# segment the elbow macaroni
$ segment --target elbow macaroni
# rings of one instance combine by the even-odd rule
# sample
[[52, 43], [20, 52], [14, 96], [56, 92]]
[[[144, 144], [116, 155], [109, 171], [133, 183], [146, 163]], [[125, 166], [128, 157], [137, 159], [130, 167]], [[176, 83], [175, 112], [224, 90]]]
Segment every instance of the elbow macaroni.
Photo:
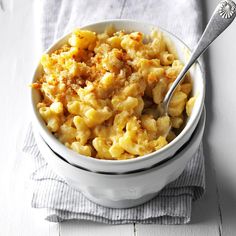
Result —
[[41, 61], [43, 68], [43, 75], [31, 86], [41, 91], [42, 99], [38, 105], [39, 112], [49, 129], [60, 141], [73, 150], [83, 155], [101, 159], [111, 159], [118, 160], [138, 157], [162, 148], [175, 138], [184, 126], [187, 116], [190, 116], [196, 98], [191, 98], [192, 85], [190, 76], [186, 75], [184, 82], [180, 85], [174, 94], [169, 107], [169, 117], [159, 117], [157, 107], [162, 101], [169, 87], [177, 77], [184, 65], [169, 51], [170, 45], [159, 31], [154, 31], [147, 37], [140, 32], [127, 33], [123, 31], [116, 31], [111, 27], [101, 34], [85, 30], [76, 29], [71, 35], [68, 42], [50, 54], [43, 55]]

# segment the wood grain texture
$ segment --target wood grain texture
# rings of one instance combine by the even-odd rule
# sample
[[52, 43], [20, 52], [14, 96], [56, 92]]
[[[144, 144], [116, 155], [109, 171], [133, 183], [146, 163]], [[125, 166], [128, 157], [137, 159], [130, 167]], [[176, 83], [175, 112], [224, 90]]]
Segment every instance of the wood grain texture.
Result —
[[81, 221], [67, 221], [69, 222], [64, 222], [60, 224], [60, 235], [62, 236], [66, 235], [67, 236], [75, 236], [80, 235], [95, 236], [93, 235], [100, 236], [110, 235], [115, 236], [133, 236], [134, 234], [134, 229], [133, 224], [125, 225], [109, 225], [91, 222]]
[[24, 128], [30, 119], [29, 111], [27, 107], [29, 95], [27, 84], [29, 83], [36, 56], [34, 52], [35, 51], [33, 27], [33, 1], [22, 0], [20, 1], [4, 1], [4, 13], [0, 12], [0, 29], [1, 33], [0, 46], [0, 59], [1, 75], [0, 79], [1, 85], [1, 106], [0, 119], [1, 123], [0, 148], [1, 152], [0, 159], [0, 184], [1, 188], [0, 201], [0, 207], [1, 211], [0, 218], [0, 235], [33, 235], [37, 236], [46, 235], [59, 235], [59, 230], [58, 225], [47, 223], [40, 214], [31, 208], [30, 203], [28, 176], [30, 172], [30, 159], [25, 158], [20, 151], [20, 142], [23, 138], [23, 134]]
[[[35, 210], [30, 207], [30, 192], [31, 186], [27, 178], [32, 168], [30, 159], [20, 153], [21, 142], [24, 137], [24, 130], [30, 120], [30, 107], [24, 104], [29, 104], [27, 84], [30, 80], [32, 72], [38, 58], [38, 44], [34, 29], [35, 25], [34, 18], [34, 3], [39, 1], [24, 0], [14, 1], [0, 0], [0, 59], [1, 73], [0, 77], [1, 87], [0, 97], [1, 105], [0, 120], [1, 124], [0, 147], [1, 152], [0, 159], [0, 185], [1, 189], [0, 198], [0, 235], [36, 235], [54, 236], [85, 235], [164, 235], [173, 236], [184, 235], [225, 235], [235, 235], [236, 229], [235, 223], [236, 219], [236, 174], [235, 170], [236, 162], [235, 155], [236, 151], [235, 138], [236, 124], [232, 118], [236, 116], [236, 109], [234, 96], [236, 84], [235, 76], [233, 72], [235, 60], [236, 44], [229, 44], [236, 34], [235, 23], [210, 49], [210, 62], [207, 68], [212, 68], [212, 74], [208, 77], [214, 78], [214, 83], [207, 78], [207, 101], [208, 119], [204, 142], [206, 155], [207, 192], [203, 199], [193, 204], [193, 218], [191, 224], [180, 226], [141, 225], [120, 225], [116, 226], [99, 224], [88, 222], [69, 221], [58, 224], [49, 223], [44, 220], [44, 214], [39, 210]], [[97, 3], [96, 7], [87, 5], [85, 0], [78, 11], [80, 26], [94, 21], [110, 18], [132, 18], [142, 20], [152, 19], [154, 0], [145, 1], [115, 0], [102, 0]], [[218, 1], [207, 1], [206, 7], [211, 13]], [[68, 27], [61, 21], [57, 28], [58, 35], [62, 27]], [[73, 27], [73, 19], [68, 19], [69, 27]], [[217, 174], [217, 184], [214, 178]], [[89, 14], [92, 10], [95, 14]]]

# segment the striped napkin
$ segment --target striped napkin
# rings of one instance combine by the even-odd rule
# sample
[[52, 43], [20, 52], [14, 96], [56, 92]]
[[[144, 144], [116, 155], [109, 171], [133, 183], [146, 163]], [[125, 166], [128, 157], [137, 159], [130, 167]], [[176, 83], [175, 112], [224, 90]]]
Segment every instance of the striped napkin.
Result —
[[[46, 220], [54, 222], [73, 219], [93, 221], [112, 224], [139, 223], [174, 224], [181, 224], [188, 223], [191, 218], [192, 201], [199, 199], [203, 195], [205, 188], [205, 180], [204, 159], [202, 145], [193, 157], [180, 177], [175, 181], [166, 186], [155, 198], [144, 204], [136, 207], [125, 209], [114, 209], [101, 206], [92, 202], [85, 197], [78, 191], [72, 188], [61, 178], [54, 173], [45, 161], [39, 150], [35, 141], [31, 126], [30, 125], [24, 143], [23, 151], [29, 154], [35, 164], [31, 177], [33, 189], [32, 198], [32, 207], [37, 208], [44, 209]], [[49, 46], [56, 38], [75, 27], [95, 21], [110, 18], [132, 18], [150, 22], [161, 26], [174, 33], [181, 38], [191, 47], [195, 45], [201, 33], [202, 19], [200, 1], [196, 0], [177, 0], [167, 1], [163, 0], [155, 1], [133, 1], [125, 0], [121, 1], [115, 0], [93, 0], [83, 1], [43, 0], [41, 1], [35, 1], [35, 12], [37, 27], [42, 50]]]

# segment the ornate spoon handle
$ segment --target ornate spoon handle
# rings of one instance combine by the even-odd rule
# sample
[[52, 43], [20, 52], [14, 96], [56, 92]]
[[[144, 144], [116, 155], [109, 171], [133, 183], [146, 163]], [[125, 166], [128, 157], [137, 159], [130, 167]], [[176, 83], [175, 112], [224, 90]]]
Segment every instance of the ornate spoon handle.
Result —
[[163, 103], [163, 112], [164, 114], [168, 114], [168, 108], [170, 100], [177, 86], [182, 80], [187, 71], [189, 70], [192, 65], [198, 58], [208, 47], [232, 22], [234, 19], [236, 15], [236, 5], [233, 1], [229, 0], [224, 0], [219, 3], [209, 21], [198, 43], [193, 51], [193, 52], [189, 61], [184, 67], [170, 88], [165, 96]]

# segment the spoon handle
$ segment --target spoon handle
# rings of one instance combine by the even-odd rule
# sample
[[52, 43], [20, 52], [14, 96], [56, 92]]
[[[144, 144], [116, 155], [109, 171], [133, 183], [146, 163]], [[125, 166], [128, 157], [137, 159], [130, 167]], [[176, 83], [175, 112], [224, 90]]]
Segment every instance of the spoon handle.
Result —
[[207, 25], [191, 56], [191, 57], [188, 62], [184, 67], [168, 91], [163, 101], [163, 106], [165, 114], [168, 114], [168, 108], [170, 100], [177, 86], [182, 80], [187, 72], [193, 64], [198, 58], [209, 46], [232, 22], [234, 19], [236, 15], [236, 5], [233, 1], [229, 0], [223, 0], [218, 4]]

